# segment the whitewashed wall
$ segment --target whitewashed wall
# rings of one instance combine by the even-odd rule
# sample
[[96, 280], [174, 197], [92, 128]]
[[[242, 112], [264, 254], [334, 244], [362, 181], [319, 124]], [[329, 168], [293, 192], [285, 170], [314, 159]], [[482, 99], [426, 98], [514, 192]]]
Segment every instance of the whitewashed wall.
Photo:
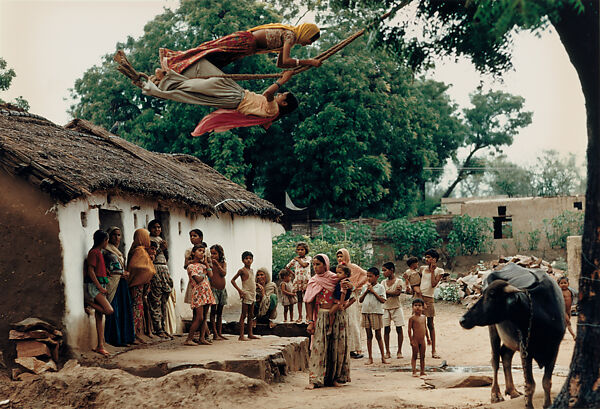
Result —
[[[122, 211], [123, 233], [123, 241], [128, 252], [136, 228], [147, 228], [147, 223], [154, 218], [154, 210], [158, 208], [158, 203], [142, 198], [111, 196], [109, 204], [106, 195], [97, 194], [88, 198], [73, 201], [64, 206], [57, 206], [56, 211], [60, 229], [59, 235], [63, 251], [63, 280], [65, 284], [65, 299], [66, 309], [64, 322], [68, 335], [68, 342], [72, 347], [87, 349], [93, 347], [96, 340], [93, 316], [88, 316], [84, 309], [83, 286], [83, 262], [93, 243], [93, 234], [99, 227], [99, 209]], [[158, 210], [170, 211], [169, 231], [164, 233], [169, 240], [169, 267], [175, 286], [177, 297], [176, 309], [180, 317], [192, 317], [189, 305], [182, 303], [188, 280], [186, 271], [183, 269], [184, 251], [191, 246], [189, 239], [189, 230], [197, 228], [204, 232], [204, 240], [208, 245], [219, 244], [223, 246], [228, 266], [227, 285], [228, 303], [235, 306], [240, 304], [239, 297], [229, 281], [238, 269], [242, 267], [241, 253], [247, 249], [254, 254], [254, 268], [267, 267], [271, 272], [272, 258], [271, 238], [284, 232], [282, 225], [255, 216], [238, 216], [224, 212], [207, 218], [201, 215], [193, 216], [183, 208], [168, 208], [162, 207]], [[87, 227], [83, 227], [82, 214], [87, 221]], [[181, 321], [177, 330], [181, 331]]]

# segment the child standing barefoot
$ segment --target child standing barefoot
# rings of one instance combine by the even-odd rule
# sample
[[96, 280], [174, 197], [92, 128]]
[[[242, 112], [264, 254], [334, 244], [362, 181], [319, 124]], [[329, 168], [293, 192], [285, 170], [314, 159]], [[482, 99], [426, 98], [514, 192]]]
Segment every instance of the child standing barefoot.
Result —
[[97, 334], [97, 346], [93, 351], [107, 357], [111, 354], [104, 348], [104, 335], [103, 314], [108, 315], [113, 314], [114, 310], [106, 297], [107, 293], [106, 286], [108, 282], [107, 275], [102, 249], [106, 248], [109, 238], [108, 234], [101, 230], [97, 230], [93, 236], [93, 247], [89, 252], [84, 264], [85, 265], [84, 278], [85, 291], [84, 295], [87, 304], [94, 308]]
[[422, 315], [424, 304], [423, 300], [416, 298], [412, 300], [413, 314], [409, 320], [408, 325], [408, 334], [412, 349], [412, 356], [411, 360], [412, 372], [412, 376], [417, 377], [416, 364], [417, 355], [420, 354], [420, 376], [425, 375], [425, 337], [427, 340], [427, 344], [431, 344], [430, 337], [427, 328], [426, 319], [424, 315]]
[[195, 315], [189, 331], [188, 336], [184, 345], [193, 346], [198, 344], [193, 341], [195, 332], [200, 328], [200, 334], [199, 343], [206, 345], [211, 344], [206, 339], [206, 333], [207, 327], [206, 322], [210, 305], [215, 304], [215, 300], [209, 283], [209, 279], [212, 275], [212, 269], [207, 266], [205, 252], [205, 248], [204, 244], [194, 245], [192, 251], [193, 259], [191, 264], [187, 266], [188, 275], [192, 284], [191, 307], [195, 311]]
[[216, 244], [210, 247], [210, 258], [212, 262], [213, 274], [211, 280], [211, 287], [217, 303], [211, 307], [210, 318], [211, 328], [214, 335], [214, 339], [227, 340], [222, 334], [222, 314], [224, 306], [227, 304], [227, 292], [225, 286], [225, 280], [227, 265], [225, 260], [224, 251], [221, 245]]
[[391, 358], [390, 347], [390, 341], [391, 323], [393, 322], [397, 331], [398, 342], [397, 359], [403, 358], [401, 351], [403, 340], [402, 326], [404, 325], [404, 317], [401, 304], [398, 296], [402, 293], [402, 280], [395, 277], [395, 265], [391, 262], [385, 262], [382, 268], [383, 275], [387, 278], [382, 283], [386, 291], [386, 301], [383, 306], [384, 312], [383, 318], [384, 332], [384, 341], [386, 352], [386, 358]]
[[373, 335], [372, 330], [375, 330], [375, 337], [378, 343], [382, 359], [382, 363], [387, 364], [388, 362], [385, 357], [384, 349], [381, 334], [381, 329], [383, 326], [383, 304], [386, 300], [385, 290], [383, 286], [377, 282], [379, 275], [379, 270], [372, 266], [367, 272], [367, 284], [364, 286], [359, 300], [362, 304], [362, 326], [366, 329], [367, 337], [367, 347], [369, 356], [367, 365], [373, 364], [372, 349], [372, 341]]
[[569, 281], [566, 276], [562, 276], [558, 281], [559, 286], [561, 290], [565, 303], [565, 313], [566, 325], [569, 332], [575, 341], [576, 336], [572, 328], [570, 319], [571, 313], [571, 307], [574, 299], [575, 291], [569, 287]]
[[293, 283], [298, 301], [298, 311], [299, 317], [296, 323], [302, 323], [303, 321], [302, 313], [303, 303], [303, 297], [305, 293], [308, 282], [311, 277], [311, 262], [312, 258], [308, 256], [309, 248], [307, 243], [303, 242], [299, 242], [296, 246], [296, 250], [297, 256], [292, 259], [285, 268], [291, 273], [293, 274]]
[[[253, 254], [247, 250], [242, 253], [242, 260], [244, 267], [240, 269], [232, 279], [231, 282], [234, 287], [239, 293], [242, 303], [242, 309], [239, 323], [240, 327], [240, 332], [239, 341], [246, 341], [250, 339], [256, 339], [260, 338], [253, 334], [252, 324], [254, 312], [254, 305], [256, 298], [256, 285], [254, 273], [251, 267], [253, 260]], [[247, 316], [247, 325], [248, 339], [244, 335], [244, 322]], [[242, 283], [242, 288], [237, 287], [236, 280], [240, 276]]]
[[281, 286], [282, 300], [282, 304], [284, 308], [284, 322], [288, 322], [288, 313], [289, 311], [290, 321], [293, 321], [293, 309], [294, 305], [298, 302], [296, 294], [294, 290], [293, 285], [291, 281], [291, 273], [287, 270], [284, 269], [279, 272], [279, 276], [282, 280]]

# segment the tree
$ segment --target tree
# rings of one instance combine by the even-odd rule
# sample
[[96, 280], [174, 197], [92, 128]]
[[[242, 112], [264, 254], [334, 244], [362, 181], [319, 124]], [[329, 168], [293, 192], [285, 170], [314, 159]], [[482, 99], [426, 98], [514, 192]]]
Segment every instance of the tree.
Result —
[[460, 165], [457, 177], [442, 196], [448, 198], [456, 186], [469, 175], [473, 173], [471, 168], [477, 165], [476, 153], [488, 149], [500, 150], [502, 146], [510, 145], [520, 128], [527, 126], [531, 123], [532, 113], [527, 111], [522, 111], [524, 99], [501, 91], [490, 91], [485, 93], [480, 89], [470, 96], [472, 107], [463, 110], [465, 124], [467, 129], [464, 145], [469, 149], [467, 156]]
[[489, 184], [493, 194], [502, 195], [506, 195], [509, 197], [517, 197], [530, 196], [534, 195], [534, 189], [532, 184], [534, 177], [532, 171], [519, 166], [507, 160], [506, 156], [501, 156], [492, 161], [488, 162], [490, 179]]
[[564, 160], [557, 151], [551, 150], [546, 150], [536, 160], [537, 164], [534, 169], [533, 176], [534, 174], [533, 183], [537, 196], [563, 196], [573, 194], [580, 185], [581, 178], [577, 167], [575, 155], [571, 153]]
[[[446, 94], [446, 84], [414, 77], [412, 71], [385, 50], [368, 50], [366, 39], [361, 38], [328, 60], [322, 67], [305, 72], [286, 84], [286, 89], [295, 93], [301, 103], [300, 109], [275, 124], [266, 132], [259, 127], [237, 129], [205, 138], [191, 138], [188, 133], [210, 109], [146, 97], [115, 69], [111, 53], [106, 55], [102, 65], [90, 68], [76, 82], [72, 92], [77, 101], [71, 108], [72, 114], [108, 128], [118, 121], [120, 136], [153, 151], [189, 153], [196, 156], [222, 173], [280, 207], [284, 206], [284, 192], [288, 192], [294, 202], [302, 206], [309, 206], [322, 218], [349, 218], [361, 215], [380, 215], [384, 217], [397, 217], [415, 213], [424, 181], [432, 178], [427, 166], [440, 166], [453, 155], [463, 139], [463, 128], [456, 114], [456, 107]], [[190, 48], [202, 41], [269, 21], [279, 21], [280, 17], [267, 5], [249, 0], [208, 0], [196, 1], [184, 0], [178, 10], [165, 12], [146, 25], [144, 35], [116, 46], [125, 50], [132, 64], [142, 72], [151, 72], [158, 66], [157, 51], [159, 47], [178, 49]], [[230, 72], [273, 72], [278, 70], [266, 55], [243, 58], [228, 67]], [[317, 45], [322, 50], [343, 39], [354, 27], [341, 24], [324, 31]], [[271, 81], [263, 80], [241, 83], [248, 89], [263, 90]], [[302, 57], [317, 53], [313, 47], [295, 47], [294, 56]]]
[[[5, 91], [9, 89], [13, 79], [17, 76], [13, 68], [7, 68], [7, 63], [4, 59], [0, 57], [0, 91]], [[19, 96], [11, 103], [20, 108], [28, 112], [30, 107], [28, 102], [21, 96]], [[7, 102], [0, 98], [0, 105]]]

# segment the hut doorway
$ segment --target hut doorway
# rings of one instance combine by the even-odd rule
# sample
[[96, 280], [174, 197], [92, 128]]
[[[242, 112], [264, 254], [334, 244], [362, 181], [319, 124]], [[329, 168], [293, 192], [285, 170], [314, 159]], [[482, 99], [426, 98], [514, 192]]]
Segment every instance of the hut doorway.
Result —
[[[114, 226], [119, 228], [123, 232], [122, 212], [120, 211], [109, 210], [103, 209], [99, 209], [99, 226], [101, 230], [108, 231], [108, 229]], [[125, 241], [123, 237], [119, 246], [119, 250], [125, 255]]]

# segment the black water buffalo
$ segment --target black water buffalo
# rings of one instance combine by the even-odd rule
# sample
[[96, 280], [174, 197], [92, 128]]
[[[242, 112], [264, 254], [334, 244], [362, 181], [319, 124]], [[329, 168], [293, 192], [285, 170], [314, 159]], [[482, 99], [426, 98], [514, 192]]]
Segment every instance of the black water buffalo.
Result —
[[514, 387], [511, 371], [511, 363], [515, 351], [520, 351], [525, 379], [525, 408], [533, 408], [532, 401], [535, 384], [532, 372], [532, 362], [534, 358], [540, 368], [545, 368], [542, 382], [545, 395], [544, 408], [550, 406], [551, 379], [560, 343], [563, 338], [566, 326], [564, 300], [556, 282], [540, 269], [527, 269], [510, 262], [500, 270], [491, 272], [485, 281], [486, 286], [481, 297], [474, 306], [460, 318], [460, 325], [468, 330], [476, 326], [488, 326], [492, 350], [492, 364], [494, 375], [491, 393], [492, 403], [504, 400], [498, 386], [497, 375], [500, 356], [502, 361], [506, 384], [506, 393], [513, 398], [521, 395]]

